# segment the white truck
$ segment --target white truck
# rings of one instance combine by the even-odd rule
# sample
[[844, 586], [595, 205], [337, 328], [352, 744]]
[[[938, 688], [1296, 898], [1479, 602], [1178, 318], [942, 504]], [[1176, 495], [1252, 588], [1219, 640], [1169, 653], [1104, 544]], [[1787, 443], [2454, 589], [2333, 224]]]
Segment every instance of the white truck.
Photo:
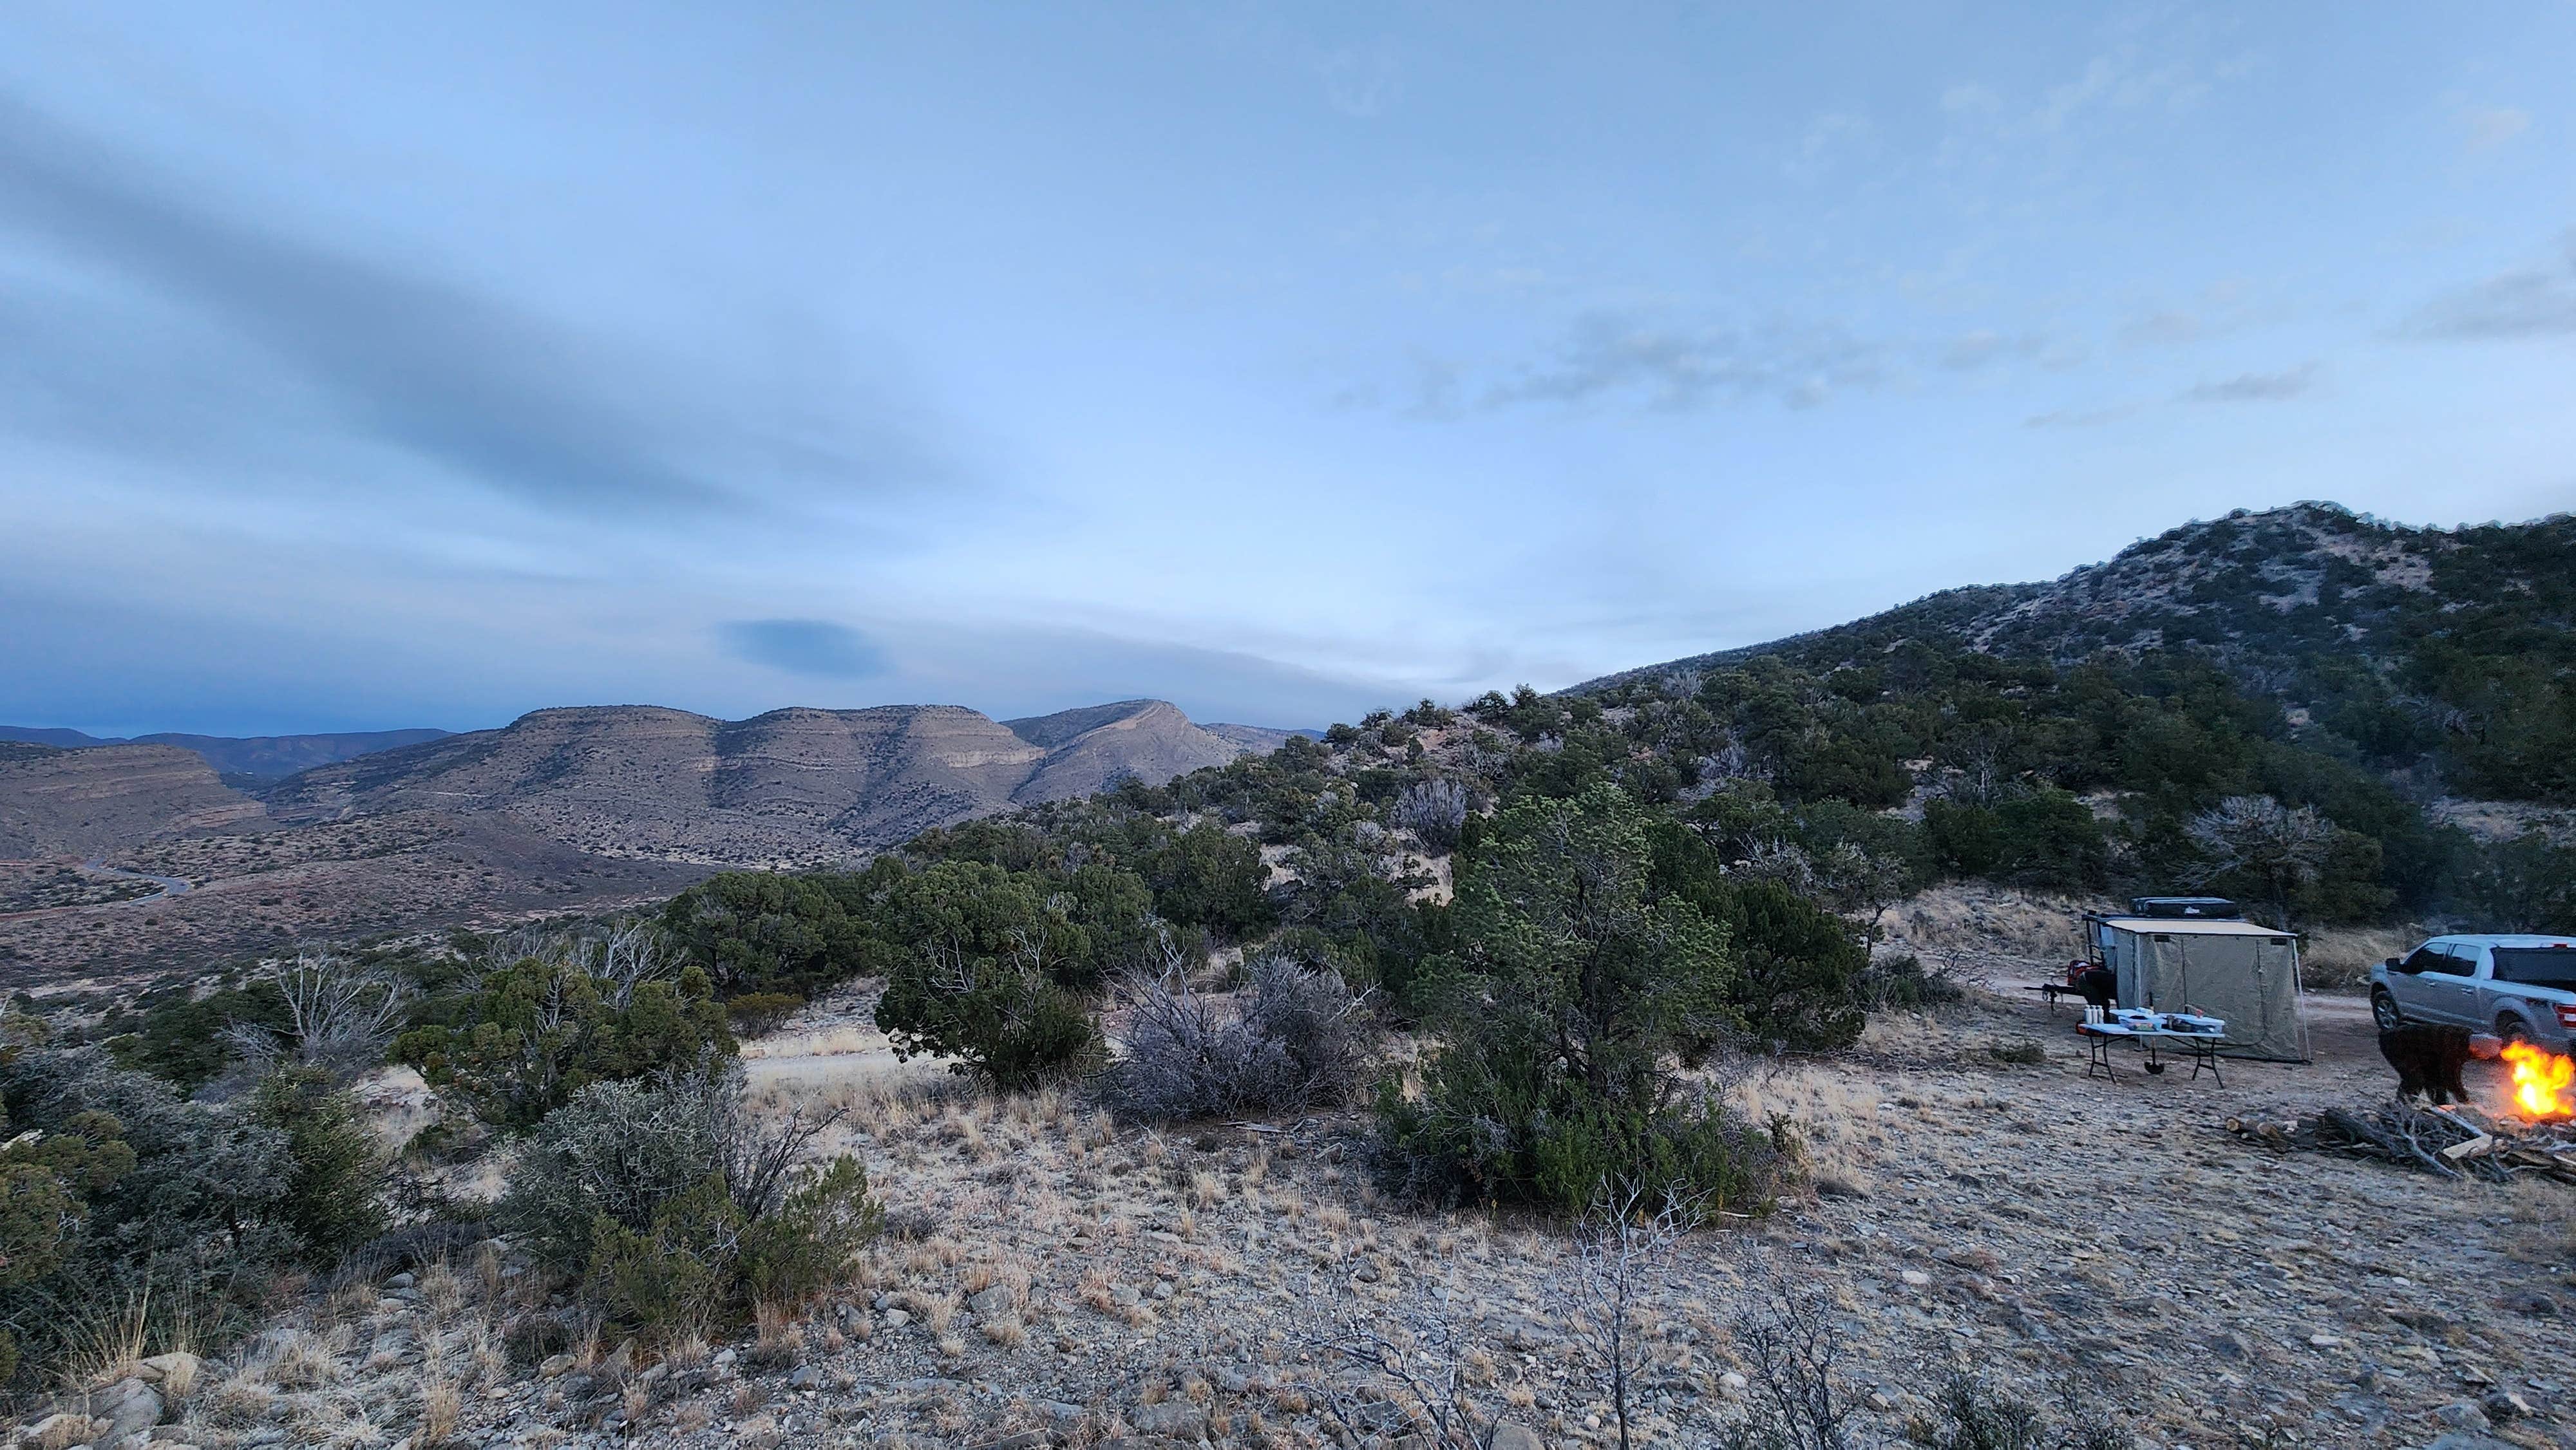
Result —
[[2531, 935], [2451, 935], [2431, 939], [2404, 956], [2388, 958], [2371, 972], [2374, 1019], [2383, 1030], [2410, 1023], [2452, 1023], [2567, 1054], [2576, 1035], [2576, 937]]

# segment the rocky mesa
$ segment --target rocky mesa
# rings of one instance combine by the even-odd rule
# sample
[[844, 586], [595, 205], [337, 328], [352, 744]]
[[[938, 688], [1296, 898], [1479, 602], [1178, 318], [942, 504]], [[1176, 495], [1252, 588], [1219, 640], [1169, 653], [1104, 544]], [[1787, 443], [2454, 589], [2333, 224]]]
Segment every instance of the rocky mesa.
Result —
[[789, 708], [734, 722], [651, 705], [536, 710], [501, 729], [468, 733], [316, 768], [281, 783], [268, 806], [281, 821], [308, 822], [411, 809], [502, 814], [551, 839], [594, 853], [718, 864], [805, 864], [842, 860], [902, 841], [921, 830], [1020, 805], [1080, 796], [1131, 775], [1155, 782], [1241, 755], [1248, 746], [1200, 728], [1170, 703], [1139, 700], [1003, 722], [957, 706], [887, 706], [854, 710]]

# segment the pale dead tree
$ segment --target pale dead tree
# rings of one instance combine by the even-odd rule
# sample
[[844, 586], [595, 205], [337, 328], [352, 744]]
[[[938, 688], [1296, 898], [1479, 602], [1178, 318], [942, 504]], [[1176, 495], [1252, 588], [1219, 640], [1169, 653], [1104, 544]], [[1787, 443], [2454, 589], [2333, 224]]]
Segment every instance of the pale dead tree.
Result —
[[2007, 763], [2007, 741], [1989, 733], [1979, 733], [1956, 742], [1944, 752], [1953, 773], [1943, 781], [1939, 792], [1950, 801], [1963, 806], [1992, 808], [2012, 792], [2012, 774]]
[[1751, 1266], [1759, 1297], [1736, 1315], [1731, 1327], [1734, 1341], [1751, 1365], [1752, 1418], [1732, 1427], [1720, 1443], [1727, 1450], [1848, 1450], [1851, 1439], [1843, 1426], [1853, 1410], [1841, 1397], [1839, 1365], [1843, 1349], [1842, 1331], [1830, 1312], [1829, 1291], [1816, 1282], [1794, 1283], [1767, 1260], [1756, 1259]]
[[1906, 896], [1905, 872], [1900, 862], [1870, 852], [1856, 843], [1847, 841], [1837, 844], [1816, 867], [1837, 911], [1848, 917], [1866, 917], [1865, 929], [1868, 940], [1878, 941], [1885, 913]]
[[1353, 1442], [1406, 1440], [1427, 1450], [1484, 1450], [1491, 1427], [1482, 1429], [1467, 1396], [1464, 1365], [1469, 1336], [1452, 1319], [1450, 1277], [1444, 1263], [1438, 1289], [1426, 1291], [1420, 1278], [1399, 1307], [1343, 1316], [1317, 1347], [1375, 1378], [1388, 1395], [1382, 1400], [1361, 1400], [1331, 1378], [1323, 1385], [1328, 1411]]
[[526, 960], [555, 960], [563, 954], [559, 935], [535, 924], [524, 924], [486, 938], [481, 961], [482, 970], [487, 972], [508, 968]]
[[935, 991], [956, 995], [971, 993], [978, 983], [973, 959], [961, 943], [950, 941], [925, 944], [924, 949], [930, 960], [927, 983]]
[[1548, 1284], [1569, 1333], [1613, 1411], [1618, 1447], [1631, 1450], [1633, 1389], [1648, 1366], [1647, 1336], [1656, 1303], [1669, 1284], [1679, 1241], [1697, 1225], [1696, 1202], [1672, 1195], [1651, 1195], [1635, 1184], [1606, 1186], [1576, 1230], [1573, 1247]]
[[2289, 928], [2289, 900], [2296, 891], [2315, 880], [2324, 867], [2337, 827], [2310, 807], [2288, 807], [2269, 796], [2231, 796], [2191, 819], [2187, 833], [2206, 861], [2192, 882], [2201, 885], [2232, 873], [2261, 882], [2273, 904], [2279, 926]]
[[1743, 857], [1732, 864], [1728, 874], [1745, 879], [1776, 884], [1802, 896], [1814, 896], [1820, 891], [1816, 863], [1804, 847], [1784, 839], [1774, 838], [1750, 842]]
[[1712, 787], [1728, 781], [1753, 778], [1760, 774], [1750, 750], [1730, 733], [1718, 749], [1700, 758], [1697, 763], [1699, 780], [1704, 785]]
[[333, 954], [303, 953], [275, 979], [286, 1008], [287, 1022], [281, 1030], [239, 1021], [228, 1025], [224, 1034], [247, 1062], [264, 1066], [284, 1060], [324, 1070], [336, 1078], [349, 1079], [377, 1064], [399, 1027], [411, 993], [399, 982]]
[[676, 977], [679, 963], [659, 925], [645, 920], [630, 920], [619, 924], [598, 944], [593, 964], [587, 967], [592, 975], [607, 984], [605, 994], [612, 1006], [622, 1011], [631, 1004], [635, 990], [643, 983]]

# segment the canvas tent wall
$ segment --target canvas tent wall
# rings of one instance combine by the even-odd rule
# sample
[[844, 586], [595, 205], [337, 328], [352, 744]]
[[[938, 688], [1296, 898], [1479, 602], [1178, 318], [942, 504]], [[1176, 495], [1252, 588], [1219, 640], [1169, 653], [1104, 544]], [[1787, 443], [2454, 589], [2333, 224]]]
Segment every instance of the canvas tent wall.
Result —
[[2309, 1054], [2303, 1015], [2296, 939], [2252, 921], [2097, 916], [2088, 919], [2094, 952], [2116, 975], [2120, 1004], [2163, 1011], [2189, 1010], [2225, 1019], [2230, 1054], [2279, 1061], [2307, 1061]]

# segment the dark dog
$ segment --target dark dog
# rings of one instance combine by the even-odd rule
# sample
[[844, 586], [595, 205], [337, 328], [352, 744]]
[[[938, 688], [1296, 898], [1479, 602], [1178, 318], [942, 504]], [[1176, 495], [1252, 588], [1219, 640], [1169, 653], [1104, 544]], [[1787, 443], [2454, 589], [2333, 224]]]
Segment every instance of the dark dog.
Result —
[[2067, 985], [2044, 984], [2041, 989], [2046, 1000], [2053, 1004], [2061, 995], [2079, 995], [2089, 1006], [2108, 1007], [2116, 1004], [2117, 974], [2107, 967], [2094, 966], [2075, 974]]
[[2494, 1059], [2501, 1054], [2502, 1040], [2455, 1025], [2414, 1024], [2379, 1031], [2379, 1045], [2383, 1055], [2399, 1075], [2398, 1095], [2404, 1099], [2423, 1093], [2435, 1107], [2451, 1102], [2467, 1105], [2471, 1100], [2462, 1080], [2462, 1068], [2469, 1058]]

